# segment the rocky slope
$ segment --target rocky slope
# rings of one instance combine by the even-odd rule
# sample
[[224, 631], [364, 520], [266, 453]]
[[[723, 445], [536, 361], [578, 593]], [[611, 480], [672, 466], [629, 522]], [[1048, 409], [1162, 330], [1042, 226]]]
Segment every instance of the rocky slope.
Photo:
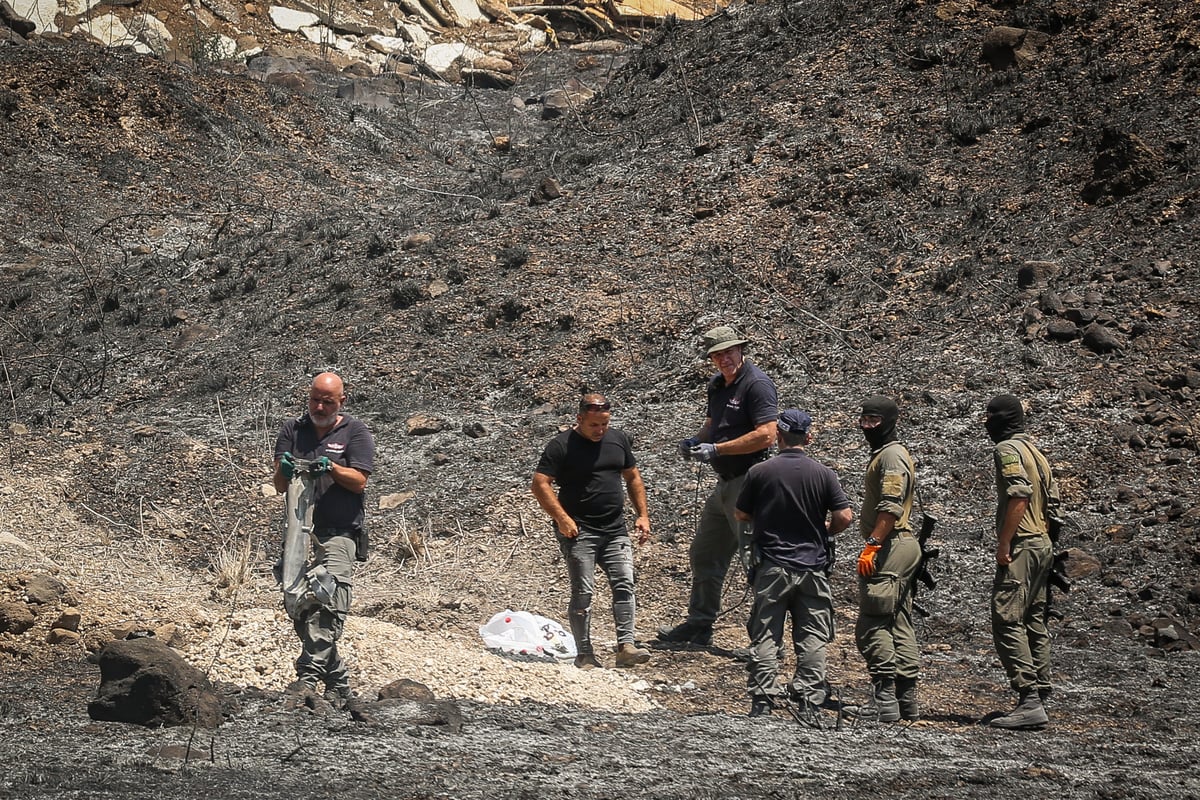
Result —
[[[386, 105], [356, 106], [336, 88], [367, 77], [330, 73], [318, 89], [294, 88], [215, 67], [192, 71], [151, 57], [46, 37], [0, 48], [1, 197], [0, 262], [7, 459], [0, 496], [7, 601], [19, 605], [30, 574], [50, 571], [77, 595], [79, 643], [44, 644], [60, 606], [23, 635], [3, 634], [4, 659], [37, 687], [121, 622], [152, 630], [174, 622], [183, 652], [226, 665], [221, 678], [278, 689], [286, 677], [287, 631], [269, 648], [261, 635], [224, 636], [232, 618], [270, 619], [276, 602], [267, 576], [280, 500], [263, 492], [274, 429], [299, 407], [306, 376], [331, 366], [348, 377], [352, 406], [379, 436], [380, 467], [371, 484], [376, 555], [364, 568], [355, 610], [367, 626], [390, 625], [414, 642], [432, 632], [470, 652], [477, 625], [505, 606], [561, 617], [566, 579], [527, 486], [535, 456], [585, 386], [607, 390], [635, 443], [651, 493], [656, 540], [640, 553], [640, 631], [677, 619], [686, 600], [686, 545], [707, 476], [675, 458], [673, 443], [697, 426], [705, 367], [696, 350], [700, 330], [726, 320], [743, 326], [786, 403], [812, 409], [820, 427], [814, 452], [841, 471], [854, 498], [866, 455], [852, 423], [860, 398], [880, 390], [896, 396], [944, 553], [923, 636], [931, 749], [955, 746], [970, 763], [948, 776], [933, 753], [920, 781], [904, 785], [899, 761], [884, 770], [910, 797], [984, 786], [1095, 796], [1130, 781], [1090, 755], [1091, 778], [1065, 767], [1102, 734], [1174, 781], [1173, 762], [1190, 763], [1183, 695], [1197, 623], [1196, 394], [1200, 389], [1195, 312], [1200, 10], [1186, 2], [844, 2], [739, 5], [696, 23], [668, 23], [621, 56], [562, 48], [537, 55], [510, 90], [472, 88], [414, 77], [397, 80]], [[1067, 494], [1076, 585], [1056, 627], [1064, 705], [1054, 718], [1062, 749], [1014, 779], [974, 721], [1007, 702], [985, 624], [992, 481], [981, 407], [999, 391], [1020, 393]], [[741, 668], [718, 653], [660, 653], [643, 673], [607, 674], [585, 689], [663, 706], [662, 717], [564, 723], [553, 735], [589, 741], [599, 725], [672, 730], [679, 712], [741, 712]], [[372, 639], [357, 653], [370, 686], [398, 677], [425, 678], [440, 696], [488, 700], [487, 694], [407, 653], [387, 671], [388, 648]], [[745, 610], [734, 577], [717, 644], [736, 647]], [[843, 633], [834, 678], [856, 692], [862, 667]], [[761, 782], [741, 796], [765, 796], [790, 784], [734, 760]], [[487, 680], [515, 700], [527, 678], [498, 675]], [[842, 621], [853, 621], [852, 582], [840, 574]], [[699, 776], [694, 759], [661, 742], [662, 754]], [[544, 120], [545, 96], [563, 90], [562, 115]], [[483, 705], [471, 711], [484, 733], [501, 724]], [[596, 705], [545, 691], [542, 702]], [[31, 712], [8, 694], [13, 724]]]

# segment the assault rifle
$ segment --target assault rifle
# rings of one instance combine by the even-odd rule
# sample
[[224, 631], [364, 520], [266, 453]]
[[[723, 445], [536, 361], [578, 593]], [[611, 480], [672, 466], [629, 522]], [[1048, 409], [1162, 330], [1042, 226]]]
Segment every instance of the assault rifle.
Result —
[[[928, 541], [937, 523], [937, 518], [923, 512], [923, 520], [918, 537], [918, 541], [921, 551], [920, 561], [914, 578], [911, 590], [914, 601], [918, 592], [918, 584], [923, 584], [929, 591], [936, 588], [937, 582], [929, 570], [930, 562], [938, 558], [940, 551], [937, 547], [928, 547]], [[923, 617], [928, 617], [930, 613], [915, 601], [912, 606], [914, 611]]]
[[1069, 593], [1071, 584], [1065, 573], [1065, 565], [1069, 557], [1069, 551], [1062, 551], [1054, 555], [1047, 583], [1046, 607], [1045, 617], [1047, 624], [1051, 618], [1062, 621], [1064, 615], [1060, 612], [1053, 610], [1052, 605], [1053, 588], [1057, 588], [1064, 593]]

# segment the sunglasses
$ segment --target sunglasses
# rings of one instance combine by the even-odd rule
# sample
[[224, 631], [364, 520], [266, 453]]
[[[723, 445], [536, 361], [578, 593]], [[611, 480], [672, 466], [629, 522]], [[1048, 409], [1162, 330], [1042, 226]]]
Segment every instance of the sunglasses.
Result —
[[589, 412], [606, 412], [611, 410], [611, 405], [608, 401], [603, 403], [581, 403], [580, 405], [581, 411]]

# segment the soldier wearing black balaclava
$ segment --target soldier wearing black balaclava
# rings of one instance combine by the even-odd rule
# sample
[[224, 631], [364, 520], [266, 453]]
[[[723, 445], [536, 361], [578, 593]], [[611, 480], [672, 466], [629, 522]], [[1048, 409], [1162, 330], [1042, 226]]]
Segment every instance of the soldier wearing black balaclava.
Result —
[[859, 589], [859, 614], [855, 630], [856, 642], [871, 677], [873, 701], [863, 713], [884, 722], [919, 719], [917, 688], [919, 653], [912, 618], [912, 589], [922, 552], [915, 537], [911, 519], [916, 487], [915, 472], [911, 456], [895, 434], [900, 409], [889, 397], [872, 396], [863, 402], [859, 425], [872, 451], [866, 471], [860, 531], [866, 542], [858, 559]]
[[996, 570], [991, 599], [993, 641], [1012, 688], [1018, 693], [1016, 709], [991, 721], [991, 726], [1012, 729], [1042, 728], [1049, 720], [1043, 705], [1050, 694], [1050, 640], [1046, 625], [1047, 584], [1053, 563], [1046, 508], [1059, 497], [1048, 461], [1024, 432], [1024, 413], [1020, 400], [1009, 393], [992, 398], [986, 408], [985, 429], [993, 442], [997, 492], [996, 529], [997, 533]]

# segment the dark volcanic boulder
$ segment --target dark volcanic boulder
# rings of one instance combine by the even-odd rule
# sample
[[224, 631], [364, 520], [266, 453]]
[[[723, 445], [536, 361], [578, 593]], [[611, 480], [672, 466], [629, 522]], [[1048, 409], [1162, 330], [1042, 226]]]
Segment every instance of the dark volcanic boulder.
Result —
[[89, 703], [88, 712], [91, 719], [139, 724], [151, 727], [197, 724], [206, 728], [215, 728], [221, 723], [223, 714], [221, 699], [205, 676], [162, 642], [152, 638], [113, 641], [102, 649], [98, 657], [101, 674], [101, 682], [96, 698]]

